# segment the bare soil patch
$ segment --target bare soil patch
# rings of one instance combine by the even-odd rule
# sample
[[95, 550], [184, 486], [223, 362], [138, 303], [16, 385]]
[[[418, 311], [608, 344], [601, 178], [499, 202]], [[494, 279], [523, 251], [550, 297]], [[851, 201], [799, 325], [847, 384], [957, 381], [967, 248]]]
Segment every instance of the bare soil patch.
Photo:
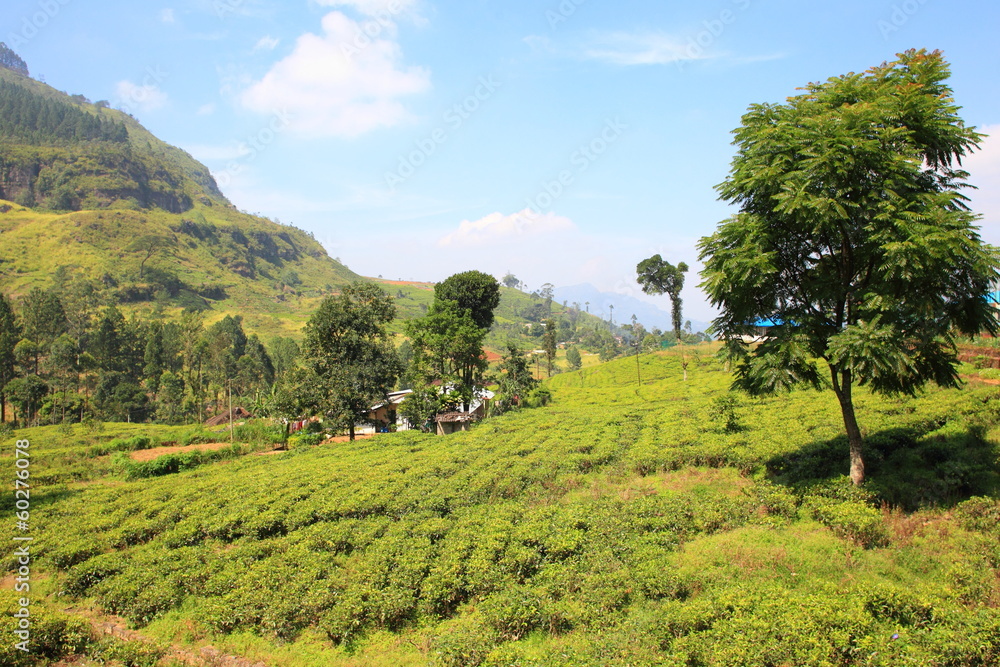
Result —
[[135, 451], [129, 455], [133, 460], [141, 462], [150, 461], [161, 456], [168, 454], [182, 454], [191, 451], [216, 451], [228, 447], [232, 443], [226, 442], [217, 442], [213, 443], [205, 443], [186, 446], [167, 446]]
[[[350, 437], [347, 434], [342, 436], [336, 436], [323, 441], [321, 444], [342, 443], [350, 441]], [[369, 433], [365, 434], [357, 433], [354, 440], [360, 440], [373, 438], [376, 434]]]

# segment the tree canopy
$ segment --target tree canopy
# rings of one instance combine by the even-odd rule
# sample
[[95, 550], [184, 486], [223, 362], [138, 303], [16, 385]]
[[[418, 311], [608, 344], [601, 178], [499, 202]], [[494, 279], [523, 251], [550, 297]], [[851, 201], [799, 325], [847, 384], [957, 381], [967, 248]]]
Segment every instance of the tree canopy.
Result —
[[[962, 192], [968, 174], [961, 170], [961, 158], [976, 148], [982, 136], [962, 122], [946, 81], [950, 70], [941, 53], [920, 50], [901, 53], [896, 61], [810, 85], [783, 104], [754, 104], [735, 131], [737, 151], [728, 177], [718, 188], [722, 200], [739, 205], [741, 211], [700, 242], [704, 288], [721, 313], [713, 325], [738, 363], [735, 386], [756, 394], [786, 389], [796, 384], [825, 385], [818, 359], [824, 360], [842, 411], [850, 445], [851, 477], [856, 485], [864, 480], [862, 441], [853, 406], [852, 387], [859, 383], [881, 393], [913, 393], [930, 380], [942, 385], [957, 385], [955, 334], [998, 330], [997, 315], [984, 298], [1000, 276], [998, 249], [982, 243]], [[751, 348], [744, 341], [761, 318], [776, 323], [765, 342]]]
[[682, 306], [682, 300], [680, 294], [684, 284], [684, 274], [690, 269], [686, 263], [680, 262], [675, 266], [664, 260], [658, 253], [637, 264], [638, 281], [644, 293], [657, 295], [662, 294], [667, 294], [671, 301], [672, 322], [677, 340], [681, 340]]
[[348, 428], [352, 441], [355, 434], [355, 424], [366, 420], [374, 404], [385, 399], [394, 386], [400, 370], [399, 361], [385, 326], [395, 317], [395, 307], [390, 296], [374, 284], [358, 281], [346, 287], [340, 295], [327, 297], [306, 324], [303, 352], [321, 386], [323, 408], [326, 416]]
[[5, 42], [0, 42], [0, 65], [25, 77], [29, 76], [29, 70], [24, 60], [15, 52], [7, 46]]
[[475, 325], [482, 329], [488, 330], [494, 322], [494, 312], [500, 301], [499, 284], [493, 276], [474, 270], [453, 275], [435, 286], [435, 301], [445, 301], [452, 302], [460, 310], [468, 311]]

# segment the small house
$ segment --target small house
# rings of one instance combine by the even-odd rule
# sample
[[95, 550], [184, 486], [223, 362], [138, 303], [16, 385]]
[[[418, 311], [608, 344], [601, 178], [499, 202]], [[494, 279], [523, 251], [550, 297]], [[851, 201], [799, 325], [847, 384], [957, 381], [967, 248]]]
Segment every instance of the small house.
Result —
[[474, 413], [458, 412], [448, 412], [436, 416], [434, 420], [437, 424], [436, 435], [446, 435], [461, 431], [468, 431], [471, 425], [477, 418]]
[[204, 425], [210, 427], [225, 425], [229, 424], [232, 419], [233, 422], [240, 421], [244, 421], [255, 418], [250, 412], [242, 407], [238, 406], [232, 409], [232, 415], [230, 418], [230, 412], [227, 411], [212, 418], [206, 421]]
[[369, 423], [373, 425], [373, 430], [376, 431], [383, 428], [387, 429], [390, 425], [395, 424], [398, 430], [407, 430], [412, 427], [404, 420], [402, 424], [397, 421], [397, 414], [399, 405], [413, 392], [410, 388], [406, 390], [391, 392], [387, 395], [387, 400], [373, 406], [368, 416]]
[[774, 328], [784, 323], [780, 320], [775, 318], [763, 318], [755, 321], [753, 324], [754, 333], [749, 335], [743, 335], [741, 340], [745, 343], [759, 343], [770, 339], [772, 331]]

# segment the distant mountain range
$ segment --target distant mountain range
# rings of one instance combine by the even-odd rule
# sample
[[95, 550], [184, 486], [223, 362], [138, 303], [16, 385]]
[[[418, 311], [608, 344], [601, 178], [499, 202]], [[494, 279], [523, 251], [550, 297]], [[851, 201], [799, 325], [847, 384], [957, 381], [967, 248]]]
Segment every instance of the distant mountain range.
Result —
[[[633, 314], [648, 329], [657, 327], [664, 331], [670, 331], [673, 327], [669, 309], [670, 303], [668, 296], [662, 296], [665, 309], [659, 308], [652, 304], [634, 297], [615, 293], [603, 292], [591, 284], [580, 284], [566, 287], [559, 287], [554, 289], [555, 300], [561, 303], [565, 301], [571, 306], [578, 302], [581, 309], [586, 309], [585, 303], [589, 302], [589, 312], [608, 320], [613, 305], [614, 322], [620, 324], [629, 324]], [[709, 327], [709, 323], [684, 317], [685, 321], [690, 320], [693, 332], [704, 331]]]

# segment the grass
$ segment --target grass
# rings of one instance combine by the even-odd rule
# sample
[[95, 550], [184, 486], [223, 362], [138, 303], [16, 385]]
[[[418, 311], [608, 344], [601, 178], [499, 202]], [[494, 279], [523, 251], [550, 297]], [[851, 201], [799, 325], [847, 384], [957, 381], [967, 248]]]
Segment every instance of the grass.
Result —
[[[468, 433], [444, 437], [407, 433], [203, 465], [194, 470], [129, 482], [95, 467], [84, 481], [62, 482], [93, 443], [91, 435], [49, 427], [32, 431], [33, 478], [54, 480], [33, 513], [38, 569], [51, 583], [46, 608], [86, 605], [124, 618], [160, 644], [207, 645], [277, 665], [488, 665], [991, 664], [1000, 659], [999, 455], [995, 439], [997, 387], [930, 390], [915, 398], [884, 399], [859, 391], [858, 410], [869, 446], [871, 482], [859, 491], [846, 482], [847, 449], [832, 396], [817, 391], [735, 402], [735, 427], [714, 410], [731, 379], [709, 352], [688, 350], [688, 382], [675, 351], [641, 356], [642, 385], [631, 358], [552, 378], [553, 405], [485, 421]], [[115, 426], [101, 437], [131, 438], [136, 432]], [[0, 523], [0, 541], [10, 541], [11, 525]]]

